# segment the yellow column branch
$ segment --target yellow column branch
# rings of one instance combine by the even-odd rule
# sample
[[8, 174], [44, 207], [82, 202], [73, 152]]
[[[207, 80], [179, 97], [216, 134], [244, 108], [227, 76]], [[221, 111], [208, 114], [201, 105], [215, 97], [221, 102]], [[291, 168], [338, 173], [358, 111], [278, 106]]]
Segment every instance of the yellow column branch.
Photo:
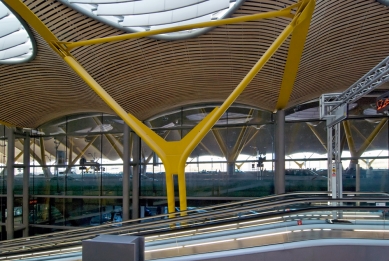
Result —
[[[181, 211], [186, 210], [185, 163], [190, 154], [214, 125], [250, 83], [255, 76], [289, 36], [297, 25], [297, 30], [292, 37], [283, 82], [293, 80], [284, 86], [289, 88], [293, 83], [314, 6], [315, 0], [302, 0], [295, 4], [281, 10], [259, 14], [239, 17], [196, 24], [123, 35], [77, 42], [73, 43], [59, 42], [55, 36], [36, 15], [19, 0], [4, 0], [7, 4], [27, 21], [49, 44], [64, 60], [99, 96], [133, 131], [137, 133], [148, 146], [155, 151], [162, 161], [165, 167], [168, 203], [169, 212], [174, 212], [174, 192], [173, 175], [178, 175]], [[80, 46], [118, 41], [164, 33], [203, 27], [215, 26], [276, 17], [294, 18], [291, 22], [281, 33], [220, 107], [217, 107], [210, 113], [180, 141], [167, 142], [132, 115], [128, 113], [107, 93], [69, 53], [70, 49]], [[293, 16], [291, 12], [297, 8], [297, 12]]]

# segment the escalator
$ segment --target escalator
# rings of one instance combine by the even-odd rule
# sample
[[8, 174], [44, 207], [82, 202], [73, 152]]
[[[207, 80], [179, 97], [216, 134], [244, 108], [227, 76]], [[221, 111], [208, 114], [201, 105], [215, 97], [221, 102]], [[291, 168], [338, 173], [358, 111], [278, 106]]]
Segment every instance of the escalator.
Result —
[[76, 257], [81, 255], [81, 242], [95, 237], [102, 234], [119, 235], [134, 235], [143, 236], [146, 242], [145, 253], [146, 260], [212, 253], [264, 246], [321, 239], [387, 239], [389, 235], [387, 228], [389, 223], [386, 213], [389, 208], [381, 206], [389, 200], [388, 193], [344, 193], [344, 198], [335, 200], [330, 197], [328, 192], [292, 193], [212, 206], [205, 208], [182, 212], [86, 228], [0, 242], [0, 260], [14, 260], [68, 254], [72, 253]]

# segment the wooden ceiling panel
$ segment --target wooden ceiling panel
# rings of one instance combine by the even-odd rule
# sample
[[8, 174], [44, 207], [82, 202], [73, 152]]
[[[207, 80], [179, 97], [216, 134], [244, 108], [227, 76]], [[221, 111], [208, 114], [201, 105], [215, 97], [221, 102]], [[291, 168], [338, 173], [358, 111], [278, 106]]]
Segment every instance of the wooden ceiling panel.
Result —
[[342, 92], [375, 66], [389, 54], [389, 46], [382, 43], [388, 37], [389, 21], [389, 12], [388, 8], [375, 1], [369, 1], [359, 0], [357, 1], [317, 1], [315, 12], [313, 16], [309, 33], [294, 88], [289, 105], [290, 107], [309, 100], [318, 98], [323, 93]]
[[[28, 63], [16, 65], [0, 65], [0, 102], [1, 106], [0, 117], [1, 120], [21, 127], [36, 127], [50, 120], [77, 112], [95, 112], [98, 106], [100, 111], [111, 113], [113, 112], [51, 49], [35, 31], [33, 31], [37, 44], [37, 58]], [[94, 103], [96, 107], [89, 105]]]
[[[82, 47], [73, 50], [72, 54], [107, 92], [127, 111], [144, 120], [159, 113], [187, 105], [217, 103], [223, 102], [288, 23], [288, 19], [279, 18], [219, 27], [204, 35], [193, 39], [174, 41], [164, 41], [146, 38]], [[386, 43], [389, 21], [388, 8], [372, 0], [341, 1], [317, 0], [317, 4], [294, 88], [288, 107], [319, 97], [323, 93], [344, 90], [389, 54], [389, 47]], [[36, 127], [49, 120], [70, 114], [82, 112], [112, 112], [108, 107], [48, 46], [35, 32], [38, 44], [38, 54], [35, 60], [27, 64], [10, 66], [0, 65], [1, 105], [0, 120], [24, 127]], [[124, 34], [124, 32], [87, 17], [54, 0], [24, 0], [26, 4], [48, 27], [61, 41], [75, 41]], [[277, 102], [288, 48], [288, 39], [237, 99], [238, 103], [273, 111]], [[247, 0], [233, 17], [280, 9], [296, 1]]]

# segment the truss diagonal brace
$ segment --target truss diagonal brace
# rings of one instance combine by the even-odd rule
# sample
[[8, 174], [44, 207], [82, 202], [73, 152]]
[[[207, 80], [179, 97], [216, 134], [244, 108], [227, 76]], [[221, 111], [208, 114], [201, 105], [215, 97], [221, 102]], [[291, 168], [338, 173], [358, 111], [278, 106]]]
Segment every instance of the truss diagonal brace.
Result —
[[389, 80], [389, 57], [387, 57], [361, 78], [335, 99], [337, 101], [345, 103], [351, 103], [357, 100], [363, 96], [367, 94]]
[[323, 94], [320, 98], [320, 117], [327, 120], [327, 126], [331, 126], [341, 121], [347, 117], [347, 105], [353, 102], [355, 102], [362, 97], [380, 86], [384, 83], [389, 81], [389, 56], [388, 56], [362, 77], [342, 93], [335, 93]]

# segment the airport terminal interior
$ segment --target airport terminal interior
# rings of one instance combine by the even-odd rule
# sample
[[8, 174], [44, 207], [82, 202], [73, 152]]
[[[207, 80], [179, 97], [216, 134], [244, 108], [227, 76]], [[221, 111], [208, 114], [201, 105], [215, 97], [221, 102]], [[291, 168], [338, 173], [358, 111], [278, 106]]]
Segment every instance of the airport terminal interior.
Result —
[[[197, 260], [235, 260], [228, 257], [240, 256], [239, 250], [246, 249], [256, 261], [265, 247], [289, 246], [294, 249], [336, 244], [354, 245], [363, 244], [366, 249], [384, 247], [389, 235], [386, 224], [389, 214], [389, 131], [388, 127], [389, 81], [389, 0], [332, 1], [328, 0], [16, 0], [0, 0], [0, 190], [0, 260], [16, 260], [52, 256], [80, 259], [81, 243], [98, 235], [139, 235], [145, 238], [144, 260], [187, 260], [183, 256], [196, 256]], [[64, 244], [49, 244], [51, 235]], [[377, 256], [389, 254], [383, 249], [375, 251]]]

